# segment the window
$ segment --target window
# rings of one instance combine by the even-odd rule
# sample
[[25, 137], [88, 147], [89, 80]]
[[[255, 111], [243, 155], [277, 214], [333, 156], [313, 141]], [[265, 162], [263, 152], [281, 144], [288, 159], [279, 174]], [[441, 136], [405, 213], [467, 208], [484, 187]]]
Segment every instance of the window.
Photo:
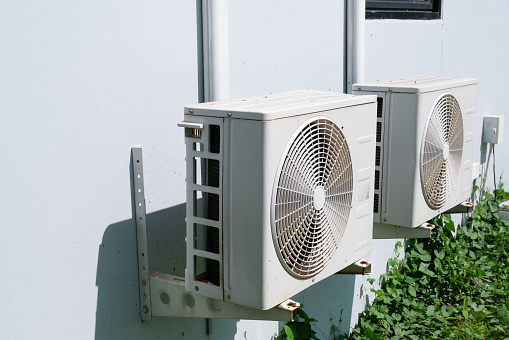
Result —
[[438, 19], [441, 17], [441, 0], [366, 0], [366, 19], [429, 19], [427, 20]]

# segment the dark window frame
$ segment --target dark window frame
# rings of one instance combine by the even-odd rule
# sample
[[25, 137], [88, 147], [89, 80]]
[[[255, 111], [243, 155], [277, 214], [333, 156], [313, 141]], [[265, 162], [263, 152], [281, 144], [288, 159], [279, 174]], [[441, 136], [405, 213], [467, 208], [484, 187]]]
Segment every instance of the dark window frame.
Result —
[[407, 19], [432, 20], [441, 18], [441, 0], [366, 0], [366, 19]]

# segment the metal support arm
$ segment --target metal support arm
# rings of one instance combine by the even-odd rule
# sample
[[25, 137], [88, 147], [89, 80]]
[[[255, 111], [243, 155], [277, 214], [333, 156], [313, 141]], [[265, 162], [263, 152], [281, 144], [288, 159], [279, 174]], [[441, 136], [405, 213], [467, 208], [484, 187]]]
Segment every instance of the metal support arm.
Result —
[[403, 227], [392, 225], [378, 223], [374, 223], [373, 230], [373, 239], [387, 239], [410, 238], [431, 238], [431, 231], [436, 227], [428, 223], [425, 223], [415, 228]]
[[185, 291], [185, 279], [167, 274], [155, 272], [151, 272], [150, 279], [150, 285], [152, 293], [152, 298], [151, 303], [153, 316], [187, 317], [206, 318], [264, 320], [293, 321], [293, 311], [301, 305], [291, 300], [288, 300], [273, 308], [268, 310], [261, 310], [239, 305], [226, 301], [217, 300], [197, 294]]

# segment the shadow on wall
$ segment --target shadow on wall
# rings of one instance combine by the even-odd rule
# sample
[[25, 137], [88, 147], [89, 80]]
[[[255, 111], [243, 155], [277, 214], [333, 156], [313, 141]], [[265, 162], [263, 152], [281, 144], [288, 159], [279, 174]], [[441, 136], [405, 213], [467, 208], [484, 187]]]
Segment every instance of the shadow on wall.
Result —
[[[318, 320], [314, 328], [319, 338], [327, 339], [331, 338], [330, 333], [333, 324], [340, 329], [342, 335], [350, 330], [350, 322], [352, 314], [353, 298], [355, 298], [355, 275], [334, 275], [312, 286], [291, 298], [304, 305], [303, 309], [310, 317]], [[362, 298], [363, 293], [361, 288], [360, 298]], [[279, 323], [281, 328], [284, 323]]]
[[[141, 322], [140, 316], [136, 236], [135, 222], [134, 218], [109, 225], [106, 229], [99, 250], [96, 284], [98, 288], [96, 319], [95, 339], [190, 339], [233, 339], [237, 331], [236, 324], [238, 320], [224, 320], [216, 325], [221, 328], [215, 327], [217, 322], [209, 323], [209, 336], [207, 336], [207, 324], [205, 319], [158, 317], [154, 317], [151, 323], [145, 324]], [[149, 254], [149, 266], [152, 270], [156, 270], [176, 275], [183, 276], [185, 267], [185, 203], [166, 209], [147, 214], [147, 227]]]

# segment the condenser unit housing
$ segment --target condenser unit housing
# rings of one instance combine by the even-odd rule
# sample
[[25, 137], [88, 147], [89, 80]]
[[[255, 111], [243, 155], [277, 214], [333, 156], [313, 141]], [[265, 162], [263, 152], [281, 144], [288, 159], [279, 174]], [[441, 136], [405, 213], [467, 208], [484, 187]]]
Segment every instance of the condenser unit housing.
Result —
[[476, 80], [471, 78], [416, 77], [405, 79], [358, 84], [353, 85], [353, 94], [373, 94], [377, 96], [376, 151], [375, 161], [374, 200], [373, 209], [375, 222], [407, 227], [416, 227], [437, 215], [469, 199], [471, 193], [473, 142], [476, 96]]
[[376, 112], [376, 96], [358, 96], [312, 91], [296, 91], [271, 95], [189, 105], [185, 109], [185, 120], [178, 125], [185, 127], [187, 174], [187, 267], [185, 277], [186, 290], [210, 297], [260, 309], [271, 308], [297, 293], [359, 260], [371, 251], [372, 231]]

